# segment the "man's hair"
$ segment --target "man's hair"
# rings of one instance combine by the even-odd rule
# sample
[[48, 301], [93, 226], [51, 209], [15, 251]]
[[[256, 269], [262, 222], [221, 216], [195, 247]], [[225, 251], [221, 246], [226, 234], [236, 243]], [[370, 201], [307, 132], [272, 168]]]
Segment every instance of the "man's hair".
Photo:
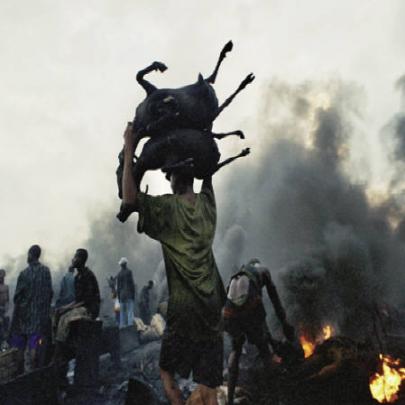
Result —
[[120, 266], [124, 264], [127, 264], [128, 262], [127, 258], [126, 257], [122, 257], [119, 261], [118, 263]]
[[154, 286], [154, 281], [150, 280], [149, 279], [148, 285], [152, 287]]
[[177, 168], [167, 172], [166, 178], [170, 181], [171, 176], [174, 175], [179, 179], [179, 181], [185, 185], [193, 185], [194, 179], [193, 170], [188, 167], [184, 167], [186, 168]]
[[86, 262], [88, 258], [88, 254], [87, 250], [83, 248], [80, 248], [76, 250], [76, 254], [84, 260], [84, 262]]
[[39, 245], [32, 245], [29, 249], [28, 253], [30, 253], [34, 258], [39, 259], [39, 258], [41, 254], [41, 249]]
[[5, 277], [6, 275], [6, 271], [4, 269], [0, 269], [0, 277]]

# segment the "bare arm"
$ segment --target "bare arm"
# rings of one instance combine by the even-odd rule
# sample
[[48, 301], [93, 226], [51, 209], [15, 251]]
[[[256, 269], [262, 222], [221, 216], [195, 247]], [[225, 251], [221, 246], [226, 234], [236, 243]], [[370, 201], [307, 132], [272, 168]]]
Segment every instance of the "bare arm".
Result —
[[270, 274], [268, 270], [266, 270], [263, 274], [266, 289], [269, 297], [274, 307], [277, 316], [281, 323], [285, 322], [286, 317], [285, 312], [281, 304], [281, 302], [277, 291]]
[[293, 341], [295, 338], [295, 331], [293, 327], [287, 322], [286, 315], [285, 311], [281, 303], [281, 301], [276, 288], [273, 282], [269, 271], [267, 269], [263, 274], [265, 284], [268, 295], [274, 307], [277, 316], [279, 320], [282, 325], [284, 334], [288, 340]]
[[132, 123], [128, 122], [124, 135], [124, 164], [122, 185], [123, 191], [123, 205], [130, 205], [135, 206], [137, 201], [138, 190], [135, 183], [132, 171], [134, 153], [137, 146], [139, 142], [139, 139], [135, 137], [132, 128]]

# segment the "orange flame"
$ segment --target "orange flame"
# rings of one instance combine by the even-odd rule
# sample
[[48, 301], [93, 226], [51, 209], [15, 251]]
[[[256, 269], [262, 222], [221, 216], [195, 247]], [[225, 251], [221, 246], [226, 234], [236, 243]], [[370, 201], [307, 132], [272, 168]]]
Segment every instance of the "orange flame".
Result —
[[313, 353], [315, 349], [315, 344], [310, 341], [303, 335], [301, 336], [300, 337], [300, 343], [303, 349], [305, 358], [310, 357]]
[[388, 355], [380, 354], [380, 372], [376, 372], [370, 379], [370, 391], [374, 399], [381, 403], [391, 403], [397, 400], [402, 381], [405, 381], [405, 368], [400, 368], [400, 360], [395, 360]]
[[300, 343], [304, 351], [304, 356], [305, 358], [310, 357], [313, 353], [317, 344], [319, 344], [328, 339], [331, 338], [334, 333], [334, 329], [331, 325], [327, 324], [322, 329], [322, 331], [320, 335], [313, 341], [309, 340], [303, 333], [300, 337]]

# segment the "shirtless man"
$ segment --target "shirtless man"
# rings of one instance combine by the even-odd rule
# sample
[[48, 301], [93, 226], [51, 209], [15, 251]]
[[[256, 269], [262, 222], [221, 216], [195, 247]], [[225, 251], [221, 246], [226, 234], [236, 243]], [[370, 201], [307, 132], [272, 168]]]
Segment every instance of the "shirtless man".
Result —
[[269, 348], [270, 336], [266, 321], [266, 313], [262, 299], [262, 290], [265, 288], [274, 307], [277, 316], [282, 326], [284, 334], [289, 341], [295, 341], [295, 330], [288, 322], [278, 294], [268, 269], [262, 266], [258, 259], [252, 259], [245, 265], [231, 279], [228, 289], [227, 298], [224, 309], [224, 322], [225, 330], [230, 336], [232, 340], [232, 350], [229, 361], [228, 405], [234, 405], [234, 396], [239, 370], [239, 361], [245, 339], [256, 346], [266, 369], [271, 369], [271, 353]]

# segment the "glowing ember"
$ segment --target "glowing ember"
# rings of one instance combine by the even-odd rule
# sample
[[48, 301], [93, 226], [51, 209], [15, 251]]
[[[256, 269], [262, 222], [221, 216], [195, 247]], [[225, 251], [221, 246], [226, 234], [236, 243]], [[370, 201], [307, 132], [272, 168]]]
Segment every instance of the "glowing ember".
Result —
[[400, 360], [394, 360], [389, 356], [380, 354], [379, 372], [376, 372], [370, 379], [370, 391], [373, 397], [380, 403], [392, 403], [398, 399], [398, 394], [402, 381], [405, 380], [405, 368], [400, 368]]
[[315, 344], [310, 341], [304, 336], [302, 335], [300, 338], [300, 343], [304, 351], [304, 354], [305, 358], [306, 358], [312, 355], [315, 349]]
[[328, 339], [333, 335], [334, 331], [331, 325], [325, 325], [322, 330], [323, 336], [323, 340], [327, 340]]
[[322, 328], [322, 332], [319, 335], [314, 342], [309, 339], [303, 334], [301, 334], [300, 339], [300, 343], [304, 351], [304, 354], [305, 358], [306, 358], [312, 355], [314, 351], [317, 344], [319, 344], [328, 339], [331, 338], [334, 333], [334, 330], [332, 326], [327, 324]]

